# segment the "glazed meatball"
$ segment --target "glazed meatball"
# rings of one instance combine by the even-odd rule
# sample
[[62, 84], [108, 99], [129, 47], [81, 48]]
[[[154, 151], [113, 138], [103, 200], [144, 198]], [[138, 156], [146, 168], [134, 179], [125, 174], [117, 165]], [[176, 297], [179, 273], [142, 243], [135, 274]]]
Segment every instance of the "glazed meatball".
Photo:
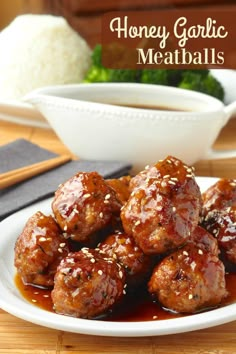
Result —
[[217, 256], [193, 245], [188, 245], [164, 258], [155, 268], [148, 284], [148, 290], [161, 304], [164, 308], [181, 313], [193, 313], [210, 307], [214, 307], [220, 304], [222, 300], [227, 294], [225, 280], [225, 273], [224, 266]]
[[218, 256], [219, 254], [219, 249], [217, 240], [214, 237], [214, 236], [202, 227], [201, 226], [197, 226], [193, 232], [191, 234], [190, 238], [189, 243], [193, 243], [195, 245], [199, 248], [214, 255]]
[[61, 261], [55, 276], [55, 284], [51, 295], [55, 311], [60, 314], [83, 318], [93, 318], [105, 313], [121, 300], [125, 293], [125, 272], [122, 266], [116, 262], [114, 258], [110, 258], [98, 250], [84, 248], [79, 251], [74, 253], [70, 253], [66, 258]]
[[236, 180], [234, 179], [219, 179], [215, 184], [210, 187], [202, 194], [203, 206], [203, 215], [206, 216], [206, 214], [210, 211], [215, 209], [217, 210], [224, 209], [231, 206], [236, 206]]
[[60, 230], [52, 216], [45, 216], [42, 212], [37, 212], [27, 222], [22, 232], [19, 236], [15, 244], [15, 258], [14, 263], [20, 276], [25, 284], [30, 284], [42, 287], [52, 287], [54, 282], [54, 277], [57, 266], [63, 257], [64, 257], [69, 253], [67, 241], [62, 236]]
[[145, 254], [160, 254], [174, 249], [186, 243], [198, 223], [201, 206], [201, 195], [200, 190], [195, 180], [192, 168], [187, 166], [177, 159], [169, 156], [164, 160], [159, 161], [155, 166], [148, 169], [139, 176], [134, 177], [134, 181], [131, 183], [133, 190], [129, 199], [122, 209], [121, 214], [121, 218], [124, 229], [127, 234], [133, 236], [136, 242]]
[[107, 179], [106, 181], [109, 186], [115, 191], [118, 201], [123, 205], [126, 203], [130, 195], [130, 190], [129, 185], [131, 178], [131, 176], [123, 176], [118, 179]]
[[93, 172], [87, 173], [83, 172], [79, 172], [62, 185], [59, 188], [56, 192], [52, 205], [53, 212], [58, 223], [62, 230], [74, 240], [84, 242], [88, 241], [92, 234], [108, 225], [112, 219], [113, 213], [118, 213], [121, 206], [116, 197], [114, 191], [97, 172]]
[[208, 231], [214, 235], [218, 242], [220, 249], [224, 251], [226, 259], [235, 264], [236, 264], [236, 205], [234, 206], [228, 207], [224, 209], [219, 210], [215, 210], [209, 211], [204, 219], [203, 218], [202, 224]]
[[116, 258], [118, 262], [124, 266], [126, 273], [127, 285], [127, 289], [132, 291], [133, 289], [142, 284], [147, 280], [151, 273], [152, 267], [153, 262], [151, 257], [144, 254], [142, 250], [136, 244], [133, 238], [121, 232], [119, 232], [108, 236], [98, 247], [98, 248], [106, 253], [110, 257]]

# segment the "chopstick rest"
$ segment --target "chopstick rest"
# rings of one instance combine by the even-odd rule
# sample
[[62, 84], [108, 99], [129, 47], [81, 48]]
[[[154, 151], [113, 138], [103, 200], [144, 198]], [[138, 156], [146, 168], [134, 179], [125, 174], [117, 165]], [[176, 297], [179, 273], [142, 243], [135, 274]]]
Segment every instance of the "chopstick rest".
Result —
[[6, 188], [21, 182], [37, 175], [64, 164], [65, 163], [71, 160], [71, 156], [67, 155], [63, 155], [33, 164], [29, 166], [26, 166], [16, 169], [0, 174], [0, 189]]

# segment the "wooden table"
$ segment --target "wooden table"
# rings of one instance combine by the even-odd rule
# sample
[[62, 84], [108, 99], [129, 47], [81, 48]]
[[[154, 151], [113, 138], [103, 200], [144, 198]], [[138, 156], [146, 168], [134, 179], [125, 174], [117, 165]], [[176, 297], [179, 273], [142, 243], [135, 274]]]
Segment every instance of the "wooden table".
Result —
[[[20, 354], [45, 354], [100, 353], [114, 353], [165, 354], [219, 354], [236, 353], [236, 321], [223, 325], [207, 329], [181, 334], [163, 336], [136, 338], [120, 338], [91, 336], [69, 333], [50, 329], [35, 325], [19, 319], [11, 315], [0, 309], [0, 354], [11, 354], [15, 353]], [[0, 145], [7, 143], [21, 137], [25, 138], [44, 147], [56, 152], [61, 153], [67, 152], [66, 148], [52, 131], [48, 129], [36, 128], [28, 127], [0, 121]], [[196, 164], [196, 174], [200, 176], [210, 176], [236, 178], [236, 158], [233, 159], [209, 161], [202, 161]], [[236, 149], [236, 120], [234, 117], [222, 131], [215, 144], [215, 148], [224, 149]]]

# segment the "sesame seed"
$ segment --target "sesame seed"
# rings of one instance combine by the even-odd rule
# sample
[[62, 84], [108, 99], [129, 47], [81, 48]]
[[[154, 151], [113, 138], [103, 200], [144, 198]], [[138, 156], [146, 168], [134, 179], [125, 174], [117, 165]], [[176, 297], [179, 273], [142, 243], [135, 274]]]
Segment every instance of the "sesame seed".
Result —
[[47, 240], [45, 237], [40, 237], [39, 240], [41, 242], [43, 242]]
[[193, 297], [193, 295], [191, 294], [189, 294], [188, 298], [191, 300]]
[[91, 258], [90, 261], [91, 263], [95, 263], [95, 259], [93, 258]]
[[86, 199], [90, 197], [92, 195], [89, 193], [87, 193], [83, 195], [83, 198]]
[[168, 184], [175, 185], [177, 184], [173, 181], [171, 180], [170, 180], [168, 180]]
[[104, 204], [109, 204], [109, 200], [104, 200]]
[[62, 248], [58, 248], [58, 252], [60, 253], [64, 253], [63, 252]]
[[74, 213], [78, 214], [80, 212], [75, 208], [73, 209]]
[[100, 218], [103, 218], [103, 212], [100, 212], [99, 215]]
[[123, 294], [125, 295], [126, 294], [126, 290], [123, 289]]
[[98, 270], [98, 274], [101, 275], [103, 274], [103, 271], [102, 270]]
[[150, 167], [151, 166], [147, 165], [145, 166], [145, 170], [149, 169]]
[[142, 221], [138, 220], [135, 222], [135, 226], [138, 226], [141, 222]]
[[168, 162], [166, 163], [172, 164], [172, 161], [169, 159], [165, 160]]
[[158, 318], [158, 316], [154, 315], [153, 318], [154, 320]]
[[188, 252], [187, 251], [183, 251], [183, 255], [184, 255], [188, 256]]
[[89, 249], [86, 247], [84, 247], [80, 250], [84, 253], [88, 253]]
[[67, 257], [66, 262], [70, 264], [74, 264], [74, 259], [72, 258], [68, 258]]
[[172, 207], [172, 211], [175, 212], [176, 211], [176, 207]]
[[106, 194], [105, 196], [105, 200], [106, 200], [110, 199], [111, 195], [110, 194]]
[[178, 181], [178, 178], [174, 177], [171, 177], [171, 180], [174, 181]]
[[45, 298], [49, 298], [49, 295], [48, 294], [44, 294], [43, 297]]
[[186, 177], [191, 178], [194, 176], [191, 174], [187, 174]]
[[161, 205], [157, 206], [156, 209], [157, 211], [161, 211], [163, 209]]
[[171, 176], [168, 174], [166, 175], [165, 176], [164, 174], [163, 179], [169, 178]]
[[67, 231], [67, 227], [68, 228], [66, 224], [63, 229], [65, 231]]
[[123, 272], [121, 271], [119, 271], [119, 276], [122, 280], [123, 276]]
[[38, 301], [35, 299], [30, 300], [35, 303]]
[[40, 293], [36, 291], [36, 292], [33, 293], [36, 295], [38, 295]]
[[190, 265], [191, 268], [194, 272], [194, 270], [196, 266], [196, 262], [194, 261], [192, 261]]
[[60, 243], [59, 246], [63, 248], [64, 247], [66, 246], [66, 243]]
[[79, 293], [80, 292], [80, 288], [77, 288], [74, 292], [73, 291], [71, 295], [73, 296], [71, 297], [76, 297]]
[[39, 220], [40, 218], [41, 220], [44, 219], [44, 216], [40, 216]]
[[200, 249], [199, 248], [198, 253], [199, 255], [203, 255], [203, 251]]

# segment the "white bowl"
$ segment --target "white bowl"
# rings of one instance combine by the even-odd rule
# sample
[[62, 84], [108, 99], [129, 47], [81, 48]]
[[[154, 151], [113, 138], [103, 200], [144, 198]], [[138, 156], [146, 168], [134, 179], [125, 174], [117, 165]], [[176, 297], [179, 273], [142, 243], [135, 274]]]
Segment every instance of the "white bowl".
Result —
[[[236, 157], [236, 151], [234, 150], [220, 152], [211, 150], [213, 144], [222, 128], [236, 109], [236, 102], [226, 107], [218, 100], [210, 96], [192, 91], [163, 86], [140, 84], [101, 83], [99, 84], [82, 84], [47, 87], [34, 91], [25, 97], [25, 100], [33, 104], [46, 118], [59, 137], [72, 152], [81, 158], [94, 160], [120, 160], [132, 162], [135, 172], [143, 169], [145, 165], [154, 163], [159, 159], [171, 155], [178, 157], [188, 164], [192, 164], [201, 159]], [[119, 105], [130, 105], [159, 106], [172, 108], [177, 111], [134, 108]]]

